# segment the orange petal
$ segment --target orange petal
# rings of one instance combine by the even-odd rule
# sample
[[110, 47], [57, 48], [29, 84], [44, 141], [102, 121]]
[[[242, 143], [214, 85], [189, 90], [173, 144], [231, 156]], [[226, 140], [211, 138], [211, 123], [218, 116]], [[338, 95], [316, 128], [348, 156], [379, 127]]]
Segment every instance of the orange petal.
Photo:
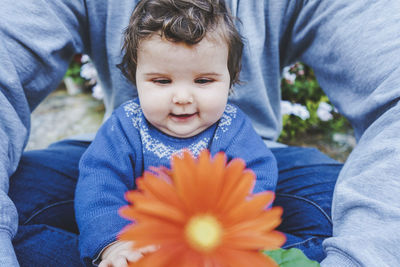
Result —
[[176, 189], [178, 195], [187, 208], [191, 207], [195, 207], [195, 200], [197, 189], [193, 183], [193, 181], [195, 174], [195, 170], [193, 167], [195, 164], [194, 159], [188, 151], [184, 151], [181, 158], [176, 155], [172, 156], [172, 164], [173, 182]]
[[224, 176], [226, 161], [226, 157], [224, 153], [217, 153], [212, 159], [207, 150], [203, 150], [200, 154], [198, 161], [196, 181], [196, 187], [198, 191], [198, 198], [197, 205], [199, 205], [199, 212], [209, 212], [215, 209], [215, 203], [219, 200], [221, 188], [224, 181]]
[[173, 225], [152, 223], [146, 223], [145, 225], [141, 224], [127, 226], [118, 234], [118, 239], [123, 240], [133, 240], [135, 243], [135, 247], [141, 247], [149, 245], [156, 245], [175, 244], [184, 243], [181, 228]]
[[170, 263], [174, 258], [179, 257], [180, 252], [181, 254], [182, 248], [180, 247], [171, 247], [167, 249], [159, 249], [158, 251], [144, 255], [138, 262], [133, 263], [129, 263], [129, 267], [166, 267], [171, 266]]
[[184, 212], [177, 207], [176, 207], [162, 203], [158, 201], [149, 201], [143, 200], [141, 201], [136, 201], [134, 206], [133, 209], [134, 209], [141, 213], [159, 218], [163, 218], [163, 219], [180, 223], [184, 222], [186, 220], [186, 216]]
[[145, 193], [137, 190], [128, 191], [125, 195], [125, 198], [134, 205], [129, 206], [129, 209], [121, 209], [122, 215], [129, 219], [133, 220], [136, 219], [133, 214], [139, 212], [145, 214], [160, 217], [167, 219], [174, 220], [178, 222], [182, 221], [185, 217], [185, 212], [182, 207], [182, 205], [177, 206], [175, 205], [170, 205], [155, 198], [153, 195], [149, 194], [146, 195]]
[[142, 179], [137, 179], [137, 183], [145, 194], [151, 194], [151, 196], [165, 203], [183, 208], [182, 203], [177, 194], [174, 187], [166, 181], [152, 175], [145, 175]]
[[138, 223], [147, 222], [152, 222], [152, 221], [168, 223], [183, 224], [184, 222], [185, 221], [179, 222], [180, 221], [169, 220], [164, 217], [158, 216], [154, 216], [154, 214], [150, 214], [146, 213], [146, 211], [143, 212], [131, 206], [125, 206], [121, 208], [120, 207], [119, 213], [121, 216], [132, 221], [134, 221]]
[[228, 195], [223, 199], [221, 198], [220, 197], [220, 202], [224, 200], [224, 203], [219, 203], [219, 211], [223, 214], [227, 213], [230, 210], [234, 207], [238, 205], [245, 200], [248, 195], [250, 195], [255, 182], [255, 173], [250, 170], [245, 170], [236, 184], [234, 189], [232, 189], [229, 195]]
[[244, 218], [240, 221], [235, 224], [226, 227], [226, 230], [232, 233], [239, 233], [243, 231], [270, 231], [276, 228], [281, 222], [281, 216], [284, 210], [280, 207], [274, 207], [261, 213], [255, 218], [250, 218], [248, 219]]
[[286, 238], [283, 233], [277, 231], [273, 231], [266, 234], [255, 233], [253, 232], [248, 233], [244, 232], [239, 235], [232, 235], [228, 237], [224, 237], [224, 242], [223, 247], [227, 247], [242, 250], [247, 250], [276, 249], [283, 245], [286, 240]]
[[149, 200], [157, 201], [157, 199], [156, 199], [150, 195], [145, 195], [142, 191], [136, 190], [132, 190], [125, 193], [125, 199], [129, 202], [133, 204], [132, 207], [134, 206], [136, 202], [148, 201]]
[[206, 256], [185, 247], [179, 255], [179, 257], [175, 257], [174, 260], [172, 260], [168, 266], [179, 267], [189, 267], [187, 266], [194, 267], [203, 267], [208, 266], [212, 267], [210, 265], [206, 265], [206, 260], [207, 262]]
[[245, 168], [245, 162], [241, 159], [238, 158], [231, 160], [227, 166], [226, 167], [224, 177], [224, 185], [221, 189], [219, 200], [216, 206], [219, 208], [220, 206], [224, 206], [226, 202], [226, 200], [230, 195], [231, 193], [235, 188], [242, 176], [242, 174]]
[[121, 217], [128, 219], [133, 220], [135, 219], [133, 211], [133, 207], [132, 209], [131, 206], [124, 206], [120, 208], [118, 212]]
[[149, 170], [150, 172], [155, 173], [156, 176], [161, 179], [165, 180], [167, 183], [172, 184], [172, 180], [171, 179], [172, 175], [172, 171], [168, 168], [164, 166], [155, 167], [151, 166], [150, 165]]
[[272, 202], [274, 198], [274, 194], [271, 190], [267, 192], [264, 192], [253, 195], [251, 199], [248, 200], [241, 203], [227, 212], [224, 219], [231, 224], [235, 224], [239, 221], [244, 220], [248, 220], [257, 216], [261, 214]]

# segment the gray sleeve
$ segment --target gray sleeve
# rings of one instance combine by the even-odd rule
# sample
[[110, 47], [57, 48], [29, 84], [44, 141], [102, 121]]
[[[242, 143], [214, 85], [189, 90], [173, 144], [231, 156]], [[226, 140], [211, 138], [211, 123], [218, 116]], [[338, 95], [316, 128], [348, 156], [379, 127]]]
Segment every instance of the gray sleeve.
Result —
[[289, 60], [299, 59], [313, 68], [322, 87], [339, 111], [348, 118], [354, 128], [358, 143], [341, 172], [335, 188], [333, 203], [333, 237], [323, 242], [328, 257], [322, 262], [322, 266], [376, 266], [378, 261], [380, 266], [400, 266], [400, 258], [397, 251], [400, 244], [399, 224], [400, 220], [400, 102], [400, 2], [387, 0], [379, 1], [366, 0], [358, 1], [338, 0], [334, 1], [322, 0], [304, 1], [294, 24], [289, 43], [284, 46]]
[[12, 252], [11, 239], [16, 233], [18, 222], [18, 218], [15, 207], [7, 195], [9, 184], [9, 178], [16, 169], [21, 155], [28, 138], [30, 125], [30, 113], [51, 90], [55, 89], [62, 78], [73, 54], [83, 49], [82, 37], [85, 26], [85, 6], [82, 0], [55, 1], [35, 0], [14, 1], [10, 0], [2, 0], [0, 12], [0, 141], [0, 266], [17, 266], [18, 264]]

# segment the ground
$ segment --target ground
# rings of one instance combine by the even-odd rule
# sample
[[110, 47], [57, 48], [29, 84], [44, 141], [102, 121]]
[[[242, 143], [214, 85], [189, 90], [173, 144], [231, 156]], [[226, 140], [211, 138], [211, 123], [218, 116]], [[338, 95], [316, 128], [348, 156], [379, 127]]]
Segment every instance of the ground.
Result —
[[91, 133], [96, 132], [102, 122], [102, 118], [104, 113], [104, 107], [101, 101], [96, 100], [89, 94], [80, 93], [76, 95], [70, 95], [64, 90], [57, 90], [48, 96], [33, 112], [31, 118], [31, 134], [26, 149], [28, 150], [45, 148], [50, 144], [56, 141], [72, 136], [85, 133]]

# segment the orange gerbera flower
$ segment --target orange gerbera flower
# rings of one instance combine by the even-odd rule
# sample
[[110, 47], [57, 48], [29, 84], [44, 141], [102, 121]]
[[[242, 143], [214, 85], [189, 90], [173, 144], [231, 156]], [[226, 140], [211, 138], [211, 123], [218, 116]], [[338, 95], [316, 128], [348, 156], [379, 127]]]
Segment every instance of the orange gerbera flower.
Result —
[[274, 192], [264, 192], [256, 194], [250, 194], [255, 182], [255, 175], [251, 170], [245, 169], [245, 162], [240, 159], [233, 159], [228, 165], [225, 153], [218, 153], [212, 158], [206, 149], [200, 153], [199, 159], [194, 159], [190, 153], [185, 151], [182, 156], [173, 156], [171, 163], [172, 169], [163, 168], [155, 169], [151, 172], [145, 172], [143, 176], [137, 180], [137, 190], [131, 191], [126, 194], [127, 199], [132, 205], [121, 208], [121, 215], [136, 222], [126, 227], [119, 236], [119, 240], [134, 241], [135, 249], [155, 244], [159, 249], [152, 253], [147, 254], [137, 262], [130, 265], [146, 267], [193, 266], [206, 267], [217, 266], [231, 267], [248, 266], [277, 266], [274, 261], [259, 251], [279, 248], [285, 241], [285, 236], [274, 229], [281, 223], [282, 208], [278, 207], [266, 209], [272, 202], [274, 197]]

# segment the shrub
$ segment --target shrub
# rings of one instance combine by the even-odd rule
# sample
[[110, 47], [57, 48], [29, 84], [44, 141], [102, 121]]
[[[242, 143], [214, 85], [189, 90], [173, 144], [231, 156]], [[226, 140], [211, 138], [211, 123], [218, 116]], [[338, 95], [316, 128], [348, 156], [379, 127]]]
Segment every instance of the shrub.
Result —
[[283, 129], [278, 141], [289, 144], [297, 143], [299, 138], [306, 135], [310, 135], [320, 134], [332, 139], [334, 133], [349, 133], [351, 130], [351, 126], [347, 120], [339, 114], [332, 104], [331, 104], [319, 85], [311, 68], [301, 63], [297, 63], [284, 68], [281, 86], [282, 94], [282, 98], [281, 109], [283, 117]]

